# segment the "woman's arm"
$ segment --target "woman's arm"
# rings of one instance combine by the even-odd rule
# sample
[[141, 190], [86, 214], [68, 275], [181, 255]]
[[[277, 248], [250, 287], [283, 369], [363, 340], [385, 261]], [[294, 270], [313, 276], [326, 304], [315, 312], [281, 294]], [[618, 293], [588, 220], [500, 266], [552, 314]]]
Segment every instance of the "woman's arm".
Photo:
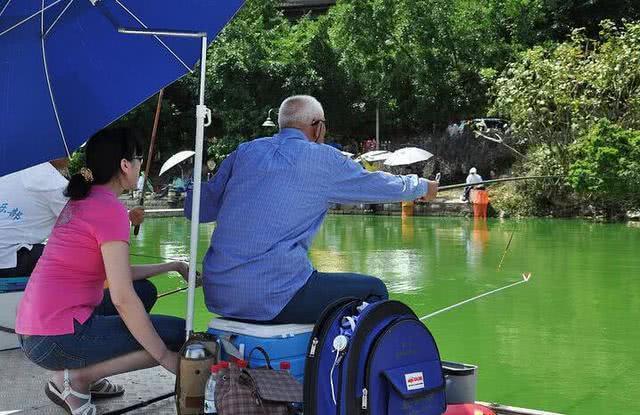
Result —
[[188, 265], [186, 262], [176, 261], [160, 264], [132, 265], [131, 268], [132, 276], [133, 280], [140, 280], [160, 274], [170, 272], [177, 272], [184, 276], [183, 272], [188, 273]]
[[171, 372], [175, 373], [177, 369], [178, 358], [176, 353], [170, 351], [155, 330], [141, 301], [135, 292], [133, 287], [132, 268], [129, 263], [129, 245], [122, 241], [112, 241], [101, 244], [101, 250], [112, 301], [127, 327], [133, 336], [154, 359]]
[[[132, 265], [131, 268], [132, 276], [133, 280], [140, 280], [160, 274], [173, 271], [178, 273], [181, 275], [185, 282], [188, 282], [189, 264], [183, 261], [175, 261], [170, 263], [160, 264]], [[202, 281], [200, 273], [196, 270], [196, 287], [202, 286]]]

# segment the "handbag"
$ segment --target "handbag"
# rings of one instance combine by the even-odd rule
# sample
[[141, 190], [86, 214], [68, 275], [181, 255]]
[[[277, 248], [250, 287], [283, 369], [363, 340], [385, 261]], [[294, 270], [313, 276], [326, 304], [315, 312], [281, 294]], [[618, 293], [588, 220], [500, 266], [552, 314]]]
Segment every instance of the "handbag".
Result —
[[249, 355], [249, 361], [253, 352], [257, 350], [265, 356], [267, 366], [262, 368], [243, 368], [233, 363], [220, 372], [215, 393], [216, 408], [219, 415], [288, 415], [296, 413], [291, 403], [302, 402], [302, 386], [289, 372], [273, 370], [268, 354], [262, 348], [256, 347]]

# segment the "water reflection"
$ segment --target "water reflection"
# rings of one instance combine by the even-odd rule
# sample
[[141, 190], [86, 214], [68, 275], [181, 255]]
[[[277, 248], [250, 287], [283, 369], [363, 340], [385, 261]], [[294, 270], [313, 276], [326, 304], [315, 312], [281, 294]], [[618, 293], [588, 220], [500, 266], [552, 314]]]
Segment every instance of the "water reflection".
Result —
[[[640, 365], [640, 355], [637, 351], [640, 334], [635, 328], [640, 317], [640, 234], [637, 225], [608, 225], [577, 221], [545, 220], [501, 221], [491, 220], [481, 223], [459, 218], [389, 217], [352, 216], [329, 216], [322, 227], [310, 253], [313, 262], [321, 271], [356, 272], [379, 276], [388, 284], [392, 298], [405, 302], [420, 316], [517, 280], [523, 272], [533, 272], [531, 282], [439, 315], [426, 322], [437, 340], [442, 357], [479, 364], [479, 398], [521, 406], [547, 409], [562, 413], [587, 415], [640, 413], [640, 380], [634, 369]], [[132, 252], [162, 256], [187, 255], [189, 223], [181, 218], [145, 221], [141, 236], [132, 240]], [[185, 295], [161, 298], [155, 312], [184, 315]], [[204, 328], [209, 318], [199, 292], [196, 305], [196, 327]], [[200, 259], [208, 246], [212, 226], [203, 226], [200, 235]], [[162, 291], [177, 283], [162, 277], [156, 281]], [[514, 236], [500, 271], [498, 265], [512, 232]]]

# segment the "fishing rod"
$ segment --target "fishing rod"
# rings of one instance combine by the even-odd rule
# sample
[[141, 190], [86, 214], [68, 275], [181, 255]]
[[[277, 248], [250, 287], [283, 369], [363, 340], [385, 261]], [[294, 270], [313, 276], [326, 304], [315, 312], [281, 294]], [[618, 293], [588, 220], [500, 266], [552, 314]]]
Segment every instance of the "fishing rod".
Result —
[[[180, 259], [176, 258], [156, 256], [151, 255], [139, 254], [130, 253], [130, 256], [133, 256], [153, 259], [157, 259], [171, 261], [178, 261], [185, 262], [185, 258]], [[156, 298], [159, 299], [179, 292], [186, 291], [189, 287], [183, 287], [181, 288], [175, 289], [164, 293], [158, 294]], [[196, 287], [202, 284], [201, 277], [201, 273], [196, 270]]]
[[185, 256], [186, 257], [177, 258], [167, 257], [155, 256], [151, 255], [141, 254], [130, 253], [130, 256], [140, 257], [143, 258], [156, 259], [170, 261], [176, 261], [187, 262], [189, 258]]
[[184, 287], [173, 290], [157, 295], [157, 299], [163, 298], [163, 297], [171, 295], [180, 292], [185, 291], [188, 289], [188, 285], [187, 287]]
[[446, 307], [442, 309], [436, 311], [424, 316], [419, 319], [421, 321], [435, 316], [468, 303], [501, 291], [524, 283], [528, 282], [531, 276], [531, 273], [522, 273], [522, 279], [518, 281], [490, 291], [473, 297], [452, 305]]
[[506, 182], [526, 180], [530, 180], [552, 178], [558, 178], [558, 176], [544, 175], [539, 176], [525, 176], [505, 178], [488, 180], [483, 181], [474, 183], [462, 183], [450, 185], [442, 186], [441, 185], [438, 189], [439, 192], [447, 190], [456, 189], [462, 188], [470, 186], [474, 186], [497, 183]]
[[510, 246], [515, 232], [515, 228], [514, 228], [511, 233], [509, 240], [504, 251], [501, 259], [498, 266], [497, 271], [499, 272], [501, 269], [502, 265]]
[[[159, 119], [162, 105], [162, 101], [164, 92], [164, 89], [160, 89], [158, 96], [158, 100], [155, 114], [147, 160], [145, 171], [145, 175], [143, 181], [139, 203], [140, 206], [144, 206], [146, 187], [150, 171], [151, 166], [153, 161], [154, 151], [154, 147], [156, 142]], [[134, 226], [134, 236], [138, 236], [140, 228], [140, 224]]]

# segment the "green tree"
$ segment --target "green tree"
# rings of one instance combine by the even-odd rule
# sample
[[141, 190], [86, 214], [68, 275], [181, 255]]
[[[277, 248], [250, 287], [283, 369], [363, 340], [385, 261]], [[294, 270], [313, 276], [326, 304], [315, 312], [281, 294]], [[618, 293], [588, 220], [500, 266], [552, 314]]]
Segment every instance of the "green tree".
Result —
[[495, 99], [492, 111], [510, 119], [516, 137], [523, 143], [535, 146], [544, 144], [566, 167], [571, 160], [567, 146], [587, 131], [596, 120], [606, 118], [627, 127], [638, 127], [640, 120], [640, 24], [628, 24], [620, 28], [609, 22], [602, 22], [601, 41], [591, 40], [585, 37], [582, 31], [576, 30], [569, 41], [558, 45], [537, 46], [523, 53], [519, 60], [511, 64], [495, 84]]
[[626, 129], [607, 120], [601, 120], [592, 127], [588, 133], [578, 139], [571, 147], [571, 152], [575, 160], [570, 166], [568, 181], [580, 194], [586, 195], [588, 199], [607, 207], [611, 213], [621, 209], [640, 204], [640, 131], [636, 130]]

